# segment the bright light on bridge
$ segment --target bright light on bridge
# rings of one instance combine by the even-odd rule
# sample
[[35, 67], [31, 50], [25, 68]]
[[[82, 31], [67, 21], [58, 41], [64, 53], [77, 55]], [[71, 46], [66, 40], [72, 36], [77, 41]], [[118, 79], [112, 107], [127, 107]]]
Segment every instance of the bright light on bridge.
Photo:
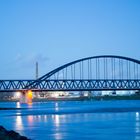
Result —
[[16, 92], [15, 94], [15, 98], [20, 98], [21, 97], [21, 93], [20, 92]]
[[32, 103], [33, 94], [31, 90], [30, 90], [26, 92], [28, 93], [26, 95], [27, 101], [27, 103], [30, 104]]

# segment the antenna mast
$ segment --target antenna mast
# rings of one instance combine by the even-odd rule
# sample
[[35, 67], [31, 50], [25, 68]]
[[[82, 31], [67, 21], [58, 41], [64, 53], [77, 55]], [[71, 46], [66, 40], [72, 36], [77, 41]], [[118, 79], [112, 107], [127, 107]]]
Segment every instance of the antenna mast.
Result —
[[38, 62], [36, 62], [36, 79], [38, 79]]

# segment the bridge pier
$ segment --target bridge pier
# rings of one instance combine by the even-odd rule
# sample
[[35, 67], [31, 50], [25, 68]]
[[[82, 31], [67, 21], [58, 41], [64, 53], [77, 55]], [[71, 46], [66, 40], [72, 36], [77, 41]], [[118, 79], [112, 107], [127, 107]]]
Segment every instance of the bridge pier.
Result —
[[32, 91], [30, 90], [26, 91], [22, 91], [21, 94], [20, 103], [24, 103], [31, 104], [32, 102]]

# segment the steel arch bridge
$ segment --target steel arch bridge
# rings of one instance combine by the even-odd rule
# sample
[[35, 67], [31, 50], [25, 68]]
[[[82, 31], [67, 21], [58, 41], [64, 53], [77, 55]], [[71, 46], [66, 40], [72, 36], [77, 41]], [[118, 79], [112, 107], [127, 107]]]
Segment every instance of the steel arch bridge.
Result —
[[89, 57], [77, 60], [66, 64], [55, 69], [43, 76], [36, 80], [0, 80], [0, 91], [20, 91], [24, 90], [43, 91], [83, 91], [104, 90], [140, 90], [140, 61], [135, 59], [121, 56], [109, 55], [100, 55], [102, 56], [97, 56]]

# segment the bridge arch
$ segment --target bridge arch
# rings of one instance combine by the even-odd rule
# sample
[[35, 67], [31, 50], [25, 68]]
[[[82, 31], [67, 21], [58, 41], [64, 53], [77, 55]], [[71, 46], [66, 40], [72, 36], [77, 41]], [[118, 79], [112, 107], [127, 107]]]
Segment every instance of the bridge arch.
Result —
[[96, 56], [83, 58], [66, 64], [59, 67], [46, 74], [38, 79], [38, 80], [57, 79], [55, 80], [62, 79], [60, 80], [65, 79], [140, 79], [140, 61], [132, 58], [122, 56], [110, 55], [99, 55], [101, 56]]

